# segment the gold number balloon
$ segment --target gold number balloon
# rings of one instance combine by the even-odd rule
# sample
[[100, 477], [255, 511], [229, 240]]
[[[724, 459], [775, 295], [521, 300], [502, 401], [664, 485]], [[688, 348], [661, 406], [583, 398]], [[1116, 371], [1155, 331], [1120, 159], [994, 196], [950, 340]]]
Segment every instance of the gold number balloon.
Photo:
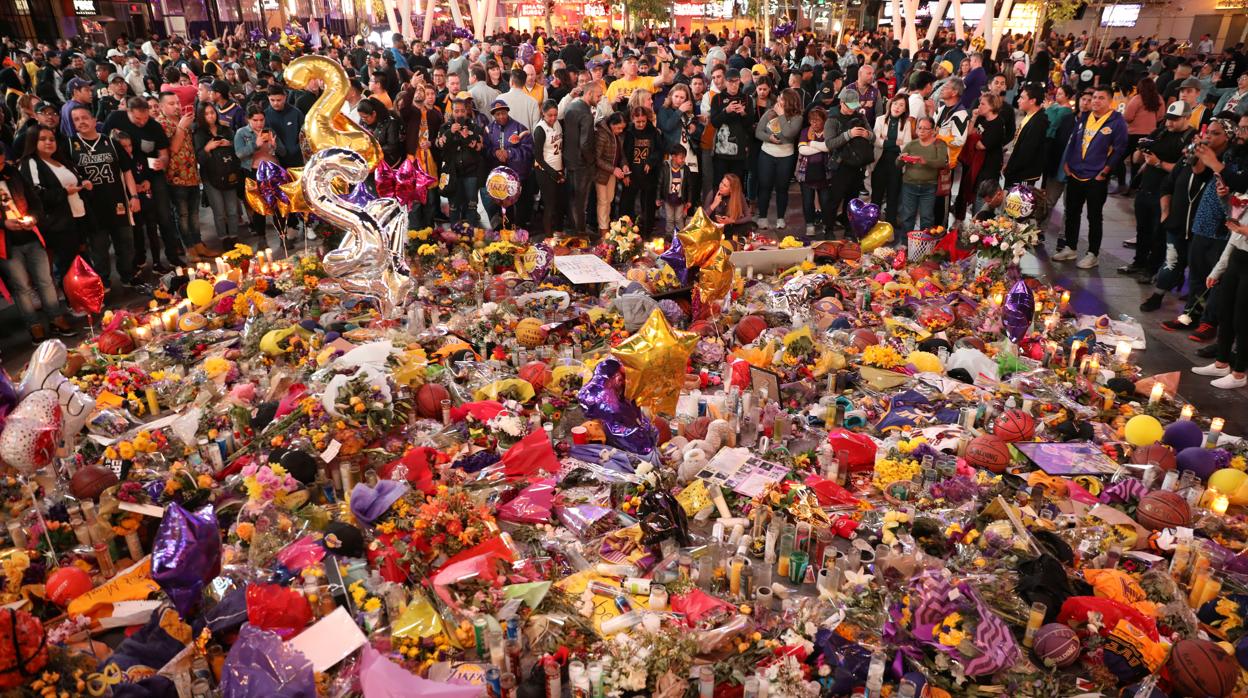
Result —
[[306, 199], [313, 212], [331, 224], [340, 227], [346, 233], [338, 247], [325, 255], [322, 263], [327, 274], [338, 281], [345, 291], [377, 299], [383, 317], [393, 317], [411, 290], [412, 282], [402, 258], [402, 247], [406, 228], [401, 206], [394, 199], [378, 199], [363, 207], [341, 198], [334, 189], [333, 180], [340, 179], [351, 185], [359, 184], [368, 176], [369, 167], [361, 154], [343, 147], [333, 147], [314, 153], [306, 165], [301, 181]]
[[319, 79], [323, 85], [322, 93], [306, 116], [303, 132], [314, 153], [332, 147], [348, 148], [364, 157], [369, 171], [375, 168], [381, 159], [381, 149], [376, 139], [352, 120], [342, 114], [341, 109], [346, 100], [349, 84], [347, 75], [341, 64], [324, 56], [306, 55], [293, 60], [283, 73], [287, 85], [297, 89], [304, 89], [315, 79]]

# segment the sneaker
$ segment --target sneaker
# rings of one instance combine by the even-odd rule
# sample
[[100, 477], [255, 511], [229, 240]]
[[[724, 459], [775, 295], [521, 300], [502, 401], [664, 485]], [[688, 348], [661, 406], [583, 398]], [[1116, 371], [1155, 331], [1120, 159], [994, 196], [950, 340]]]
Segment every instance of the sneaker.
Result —
[[1217, 345], [1211, 343], [1201, 347], [1194, 352], [1196, 356], [1203, 359], [1212, 359], [1217, 357]]
[[815, 235], [815, 226], [809, 224], [805, 226], [805, 234], [807, 238], [813, 238]]
[[1133, 263], [1116, 268], [1116, 273], [1123, 275], [1136, 275], [1144, 271], [1142, 268], [1138, 267]]
[[776, 230], [781, 231], [785, 230], [786, 226], [783, 218], [777, 217], [775, 220], [775, 224], [774, 226]]
[[1077, 267], [1081, 269], [1091, 269], [1096, 267], [1100, 264], [1097, 255], [1089, 252], [1077, 262]]
[[765, 230], [770, 229], [770, 222], [765, 218], [758, 218], [756, 222], [756, 226], [758, 230]]
[[49, 324], [53, 333], [61, 337], [71, 337], [75, 335], [76, 331], [69, 319], [64, 316], [60, 316], [51, 320]]
[[202, 257], [213, 258], [217, 257], [223, 254], [223, 251], [211, 248], [201, 241], [193, 246], [190, 251], [194, 254], [198, 255]]
[[1217, 327], [1209, 323], [1201, 322], [1194, 333], [1188, 336], [1188, 339], [1195, 342], [1203, 343], [1208, 342], [1216, 338], [1217, 334]]
[[1053, 261], [1074, 261], [1077, 257], [1076, 251], [1070, 248], [1062, 248], [1052, 255], [1050, 259]]
[[44, 327], [40, 324], [30, 326], [29, 330], [32, 343], [36, 345], [40, 344], [48, 339], [47, 333]]
[[1190, 321], [1186, 321], [1185, 318], [1181, 318], [1173, 320], [1165, 321], [1161, 323], [1161, 327], [1166, 330], [1171, 332], [1188, 330], [1192, 327], [1194, 323]]
[[1248, 386], [1248, 376], [1245, 376], [1237, 378], [1233, 375], [1227, 375], [1211, 381], [1211, 386], [1221, 389], [1236, 389]]
[[1137, 240], [1133, 238], [1134, 239], [1123, 240], [1122, 243], [1123, 247], [1130, 249], [1135, 248], [1137, 244]]
[[1164, 294], [1154, 293], [1147, 298], [1139, 307], [1142, 312], [1154, 312], [1160, 308], [1164, 299]]
[[1219, 366], [1216, 361], [1207, 365], [1194, 367], [1190, 370], [1197, 375], [1216, 377], [1228, 376], [1231, 372], [1229, 365]]

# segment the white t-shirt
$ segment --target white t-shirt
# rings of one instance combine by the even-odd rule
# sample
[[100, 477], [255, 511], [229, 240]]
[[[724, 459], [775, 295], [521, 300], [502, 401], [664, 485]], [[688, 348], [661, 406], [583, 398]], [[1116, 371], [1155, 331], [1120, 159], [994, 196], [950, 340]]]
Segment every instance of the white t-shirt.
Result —
[[[78, 180], [74, 172], [59, 163], [44, 161], [50, 168], [56, 176], [62, 187], [68, 191], [70, 187], [78, 185]], [[68, 195], [68, 202], [71, 213], [74, 218], [82, 218], [86, 216], [85, 206], [79, 194], [75, 192]]]
[[910, 93], [908, 99], [909, 116], [916, 121], [926, 116], [926, 101], [920, 93]]
[[544, 161], [559, 171], [563, 171], [562, 150], [562, 141], [563, 137], [561, 123], [557, 120], [552, 127], [543, 120], [536, 125], [535, 129], [541, 129], [544, 133], [543, 152], [539, 155]]

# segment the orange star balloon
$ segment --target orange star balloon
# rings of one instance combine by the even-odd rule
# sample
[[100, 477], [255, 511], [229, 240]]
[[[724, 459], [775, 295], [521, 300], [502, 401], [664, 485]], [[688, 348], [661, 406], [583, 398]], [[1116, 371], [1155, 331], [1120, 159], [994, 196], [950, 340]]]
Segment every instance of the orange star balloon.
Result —
[[697, 333], [673, 330], [661, 310], [656, 308], [637, 332], [614, 348], [612, 353], [624, 367], [626, 397], [656, 413], [674, 413], [683, 382], [689, 358], [693, 352], [699, 337]]
[[723, 228], [717, 224], [706, 215], [703, 209], [699, 208], [685, 227], [677, 235], [683, 247], [687, 267], [700, 267], [709, 262], [721, 245], [723, 238]]

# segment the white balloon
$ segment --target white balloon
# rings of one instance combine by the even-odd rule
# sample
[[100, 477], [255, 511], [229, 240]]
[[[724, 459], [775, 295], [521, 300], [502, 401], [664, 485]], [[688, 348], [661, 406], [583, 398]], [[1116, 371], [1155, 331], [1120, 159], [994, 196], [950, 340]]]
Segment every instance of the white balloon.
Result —
[[51, 462], [59, 443], [62, 424], [61, 409], [55, 393], [49, 390], [38, 390], [25, 397], [8, 417], [0, 436], [0, 459], [23, 474], [28, 475]]
[[87, 422], [96, 404], [96, 399], [86, 394], [62, 374], [61, 370], [67, 363], [68, 351], [61, 341], [53, 339], [40, 344], [33, 354], [18, 389], [19, 397], [24, 399], [42, 389], [55, 393], [63, 414], [62, 437], [68, 439], [77, 434]]

